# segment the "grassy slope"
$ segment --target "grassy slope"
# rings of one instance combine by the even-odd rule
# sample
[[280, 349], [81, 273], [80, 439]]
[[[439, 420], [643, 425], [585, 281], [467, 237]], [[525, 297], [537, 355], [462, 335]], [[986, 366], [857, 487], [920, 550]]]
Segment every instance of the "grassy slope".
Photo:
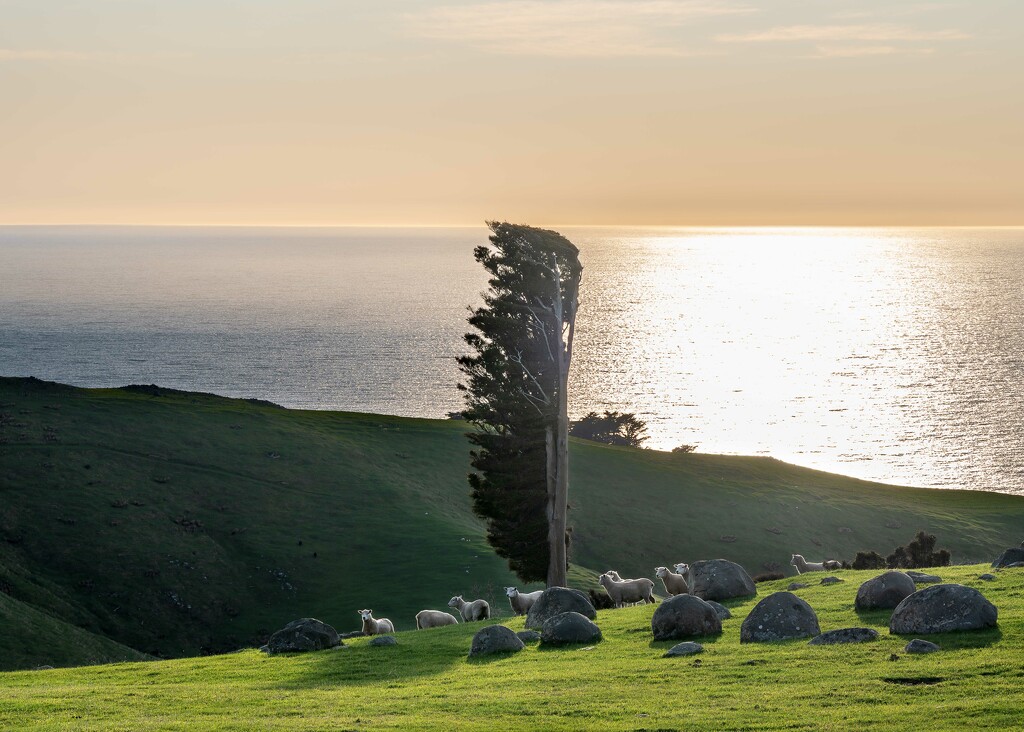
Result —
[[[442, 606], [453, 593], [487, 597], [499, 612], [508, 612], [499, 587], [514, 580], [486, 545], [481, 525], [469, 512], [465, 478], [468, 448], [459, 423], [356, 414], [286, 410], [208, 395], [77, 389], [14, 378], [0, 381], [0, 493], [0, 591], [64, 621], [154, 655], [172, 656], [226, 650], [255, 641], [295, 617], [317, 616], [344, 630], [358, 628], [357, 608], [370, 607], [408, 629], [418, 609]], [[614, 566], [627, 575], [651, 574], [653, 565], [718, 555], [739, 560], [755, 573], [766, 563], [787, 564], [790, 552], [848, 557], [862, 547], [888, 551], [922, 527], [936, 532], [958, 561], [988, 559], [1024, 534], [1024, 499], [1005, 495], [890, 488], [795, 467], [769, 459], [656, 453], [573, 443], [572, 521], [576, 526], [574, 583], [585, 583], [593, 570]], [[30, 663], [55, 663], [44, 651]], [[720, 543], [722, 535], [736, 535], [735, 543]]]
[[[398, 634], [398, 647], [374, 648], [357, 638], [345, 648], [301, 656], [268, 657], [254, 651], [218, 657], [3, 675], [0, 687], [0, 726], [25, 730], [270, 729], [563, 729], [752, 729], [763, 730], [894, 729], [1018, 729], [1024, 693], [1020, 660], [1024, 655], [1024, 572], [1004, 570], [992, 584], [975, 579], [985, 566], [940, 569], [943, 579], [977, 587], [999, 607], [999, 629], [933, 636], [945, 650], [926, 656], [910, 656], [901, 650], [908, 639], [888, 635], [885, 611], [858, 616], [851, 607], [859, 583], [875, 573], [841, 571], [846, 583], [829, 587], [815, 585], [799, 592], [817, 611], [823, 631], [853, 625], [875, 627], [883, 634], [878, 642], [849, 646], [810, 647], [805, 641], [739, 645], [739, 626], [757, 599], [729, 603], [734, 614], [719, 638], [707, 639], [700, 658], [661, 659], [671, 642], [653, 643], [649, 622], [654, 606], [601, 611], [597, 617], [606, 639], [594, 647], [547, 650], [531, 647], [516, 655], [485, 661], [467, 661], [466, 654], [478, 624]], [[762, 595], [785, 587], [786, 580], [760, 585]], [[506, 623], [520, 629], [521, 618]]]

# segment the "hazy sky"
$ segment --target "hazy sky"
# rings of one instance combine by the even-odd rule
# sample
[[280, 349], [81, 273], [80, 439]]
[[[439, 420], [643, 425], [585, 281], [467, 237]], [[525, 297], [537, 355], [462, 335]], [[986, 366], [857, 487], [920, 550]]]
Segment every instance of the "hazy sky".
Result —
[[477, 224], [488, 217], [549, 224], [1024, 224], [1024, 0], [901, 2], [897, 0], [275, 0], [0, 0], [0, 223], [82, 223]]

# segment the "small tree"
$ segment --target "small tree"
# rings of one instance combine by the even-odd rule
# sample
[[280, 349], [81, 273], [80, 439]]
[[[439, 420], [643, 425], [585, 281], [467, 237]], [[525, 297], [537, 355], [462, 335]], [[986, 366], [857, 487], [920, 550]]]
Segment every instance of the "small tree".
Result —
[[634, 414], [615, 411], [606, 411], [601, 415], [592, 411], [579, 420], [572, 423], [569, 430], [570, 435], [584, 439], [608, 444], [635, 447], [642, 447], [642, 443], [648, 439], [646, 423]]

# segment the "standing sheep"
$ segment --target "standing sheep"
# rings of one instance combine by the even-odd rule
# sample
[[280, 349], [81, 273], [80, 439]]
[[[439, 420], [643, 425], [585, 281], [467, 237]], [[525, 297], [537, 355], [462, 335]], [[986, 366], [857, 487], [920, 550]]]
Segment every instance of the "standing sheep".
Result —
[[516, 587], [506, 587], [505, 589], [513, 612], [517, 615], [525, 615], [539, 598], [543, 593], [543, 589], [529, 593], [520, 593]]
[[449, 613], [442, 611], [429, 609], [418, 612], [415, 617], [417, 629], [425, 629], [459, 624], [457, 618]]
[[674, 565], [674, 569], [676, 573], [683, 577], [684, 580], [688, 586], [688, 594], [693, 594], [690, 572], [690, 568], [688, 564], [681, 562]]
[[481, 620], [487, 620], [490, 616], [490, 610], [489, 605], [484, 599], [479, 599], [469, 602], [465, 601], [460, 594], [451, 598], [448, 604], [449, 607], [457, 608], [466, 622]]
[[791, 564], [796, 568], [798, 574], [801, 574], [812, 571], [824, 571], [825, 567], [824, 562], [820, 563], [808, 562], [801, 554], [792, 554]]
[[607, 574], [602, 574], [599, 578], [599, 582], [605, 589], [617, 607], [623, 607], [625, 603], [643, 602], [648, 603], [654, 603], [653, 590], [654, 583], [650, 579], [642, 578], [618, 582]]
[[689, 594], [689, 589], [685, 578], [682, 574], [672, 572], [667, 568], [662, 566], [655, 569], [656, 574], [662, 581], [668, 594], [672, 596], [685, 594]]
[[376, 635], [394, 633], [395, 631], [393, 623], [388, 618], [373, 619], [371, 609], [363, 609], [358, 611], [362, 619], [362, 632], [367, 635]]

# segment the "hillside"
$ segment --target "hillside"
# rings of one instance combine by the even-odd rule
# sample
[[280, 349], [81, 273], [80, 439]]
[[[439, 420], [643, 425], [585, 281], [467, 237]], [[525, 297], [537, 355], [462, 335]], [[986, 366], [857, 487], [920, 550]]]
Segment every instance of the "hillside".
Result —
[[[724, 622], [721, 636], [700, 639], [706, 649], [699, 657], [661, 658], [674, 641], [654, 642], [649, 625], [654, 605], [599, 611], [597, 620], [605, 639], [593, 646], [546, 650], [533, 645], [513, 656], [466, 660], [472, 637], [481, 623], [397, 634], [396, 647], [374, 648], [363, 638], [350, 640], [345, 647], [311, 654], [269, 657], [254, 650], [214, 657], [35, 672], [6, 673], [0, 676], [0, 727], [23, 730], [273, 729], [573, 730], [910, 730], [1019, 729], [1024, 693], [1020, 660], [1024, 654], [1024, 570], [1001, 570], [991, 583], [977, 578], [988, 566], [942, 568], [942, 579], [977, 587], [999, 608], [999, 628], [930, 636], [943, 651], [917, 657], [902, 650], [910, 638], [888, 634], [888, 612], [855, 613], [852, 607], [858, 584], [877, 573], [841, 571], [842, 585], [817, 585], [822, 573], [807, 576], [815, 584], [798, 592], [817, 612], [822, 631], [863, 625], [879, 630], [879, 640], [858, 645], [810, 646], [803, 639], [771, 644], [739, 644], [739, 626], [758, 598], [728, 602], [734, 617]], [[786, 587], [788, 579], [760, 585], [760, 597]], [[505, 621], [513, 629], [522, 629], [522, 618]]]
[[[53, 618], [145, 653], [165, 657], [224, 651], [259, 642], [266, 634], [298, 616], [320, 617], [344, 631], [358, 628], [357, 608], [368, 607], [410, 629], [417, 610], [442, 606], [452, 594], [485, 596], [499, 612], [508, 612], [500, 587], [515, 580], [486, 544], [481, 524], [470, 513], [467, 490], [468, 449], [462, 423], [346, 413], [285, 410], [274, 405], [152, 388], [84, 390], [31, 379], [0, 379], [0, 593]], [[571, 522], [574, 526], [574, 581], [579, 584], [612, 565], [627, 575], [651, 575], [654, 565], [720, 555], [739, 561], [756, 573], [766, 566], [787, 566], [790, 554], [848, 557], [861, 548], [887, 552], [922, 528], [934, 532], [959, 562], [986, 560], [1024, 536], [1024, 498], [990, 493], [927, 491], [866, 483], [761, 458], [669, 454], [572, 442]], [[64, 662], [42, 647], [0, 659], [0, 668]]]

